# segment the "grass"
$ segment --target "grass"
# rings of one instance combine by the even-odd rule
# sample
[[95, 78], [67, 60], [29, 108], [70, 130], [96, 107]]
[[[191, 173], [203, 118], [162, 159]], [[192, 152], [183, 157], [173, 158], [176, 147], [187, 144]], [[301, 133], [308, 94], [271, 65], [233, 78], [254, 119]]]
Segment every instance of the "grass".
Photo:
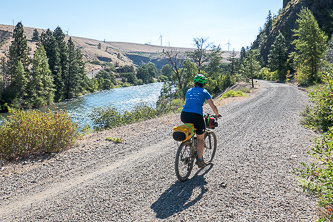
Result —
[[106, 137], [106, 140], [111, 141], [113, 141], [115, 143], [122, 143], [122, 141], [123, 143], [122, 138], [118, 137], [113, 137], [115, 138], [110, 137]]
[[[247, 95], [241, 90], [233, 91], [235, 90], [231, 90], [226, 92], [219, 98], [219, 100], [224, 98], [233, 97], [246, 97]], [[244, 89], [243, 89], [244, 91], [246, 90]]]

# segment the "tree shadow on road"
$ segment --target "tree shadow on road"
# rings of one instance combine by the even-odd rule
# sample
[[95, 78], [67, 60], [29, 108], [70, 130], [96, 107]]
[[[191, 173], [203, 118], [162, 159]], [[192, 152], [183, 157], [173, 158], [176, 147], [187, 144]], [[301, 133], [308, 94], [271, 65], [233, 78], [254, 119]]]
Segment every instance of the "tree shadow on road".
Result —
[[[210, 166], [200, 170], [196, 172], [196, 174], [190, 179], [184, 182], [177, 181], [167, 190], [162, 194], [158, 200], [151, 205], [151, 209], [153, 209], [156, 214], [156, 217], [160, 219], [165, 219], [192, 206], [201, 199], [208, 190], [205, 186], [207, 183], [204, 177], [205, 174], [209, 172], [212, 169], [213, 165], [212, 163]], [[191, 201], [191, 197], [195, 189], [197, 194], [197, 190], [200, 190], [200, 194], [196, 195], [196, 197]]]

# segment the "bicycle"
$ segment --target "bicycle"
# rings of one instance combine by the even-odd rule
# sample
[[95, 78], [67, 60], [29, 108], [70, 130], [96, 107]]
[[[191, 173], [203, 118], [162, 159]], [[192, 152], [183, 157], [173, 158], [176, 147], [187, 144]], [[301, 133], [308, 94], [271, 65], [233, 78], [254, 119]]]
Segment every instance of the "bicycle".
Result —
[[[187, 180], [191, 173], [193, 166], [195, 160], [197, 155], [197, 138], [195, 133], [192, 137], [185, 141], [180, 144], [177, 151], [175, 161], [175, 170], [177, 178], [182, 182]], [[215, 155], [217, 146], [217, 141], [215, 133], [209, 129], [206, 128], [204, 139], [205, 142], [203, 155], [206, 163], [209, 164], [211, 163]], [[216, 116], [213, 116], [215, 119], [216, 120]], [[209, 127], [213, 128], [212, 126]]]

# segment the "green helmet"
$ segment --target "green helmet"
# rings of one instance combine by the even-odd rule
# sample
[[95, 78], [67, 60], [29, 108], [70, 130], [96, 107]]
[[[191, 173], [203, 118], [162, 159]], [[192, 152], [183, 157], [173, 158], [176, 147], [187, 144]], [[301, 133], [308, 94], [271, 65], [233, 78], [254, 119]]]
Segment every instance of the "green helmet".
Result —
[[194, 78], [193, 82], [196, 83], [204, 84], [206, 81], [206, 77], [202, 74], [197, 74]]

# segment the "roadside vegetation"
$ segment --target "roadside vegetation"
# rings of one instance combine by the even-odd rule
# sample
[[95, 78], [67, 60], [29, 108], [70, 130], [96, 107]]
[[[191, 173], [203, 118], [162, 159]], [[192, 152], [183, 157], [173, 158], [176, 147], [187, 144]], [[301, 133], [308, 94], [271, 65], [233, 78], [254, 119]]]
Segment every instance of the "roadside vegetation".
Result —
[[73, 123], [67, 112], [65, 111], [58, 110], [53, 113], [51, 112], [41, 112], [37, 110], [22, 111], [24, 110], [9, 109], [10, 116], [0, 127], [0, 160], [14, 160], [18, 158], [26, 157], [34, 154], [53, 153], [58, 152], [69, 148], [75, 144], [75, 142], [79, 135], [77, 131], [77, 124]]
[[[303, 164], [296, 172], [305, 190], [318, 196], [320, 205], [327, 210], [321, 220], [332, 220], [333, 200], [333, 56], [333, 39], [329, 40], [327, 30], [323, 31], [310, 10], [304, 7], [298, 15], [296, 29], [292, 30], [293, 41], [286, 37], [286, 29], [281, 29], [276, 36], [268, 54], [264, 56], [263, 52], [267, 47], [267, 39], [275, 29], [282, 12], [288, 9], [292, 1], [275, 17], [270, 12], [252, 47], [242, 47], [239, 57], [234, 50], [227, 59], [228, 63], [223, 63], [222, 51], [221, 47], [209, 42], [207, 38], [193, 38], [193, 44], [195, 49], [184, 54], [171, 48], [163, 53], [169, 63], [158, 70], [153, 63], [144, 64], [139, 67], [129, 66], [115, 67], [110, 63], [102, 63], [98, 61], [91, 61], [92, 64], [101, 65], [104, 69], [90, 79], [84, 74], [84, 64], [80, 50], [76, 48], [71, 38], [65, 43], [65, 35], [59, 26], [53, 33], [49, 30], [40, 34], [36, 31], [32, 40], [38, 42], [38, 47], [32, 56], [25, 37], [22, 24], [18, 23], [13, 33], [14, 40], [10, 46], [8, 58], [0, 58], [0, 111], [10, 111], [10, 116], [0, 127], [0, 159], [11, 160], [39, 153], [47, 153], [58, 152], [73, 146], [79, 135], [76, 124], [72, 123], [70, 116], [65, 111], [43, 112], [30, 109], [72, 98], [95, 91], [151, 83], [157, 80], [164, 83], [155, 108], [142, 103], [130, 111], [120, 112], [113, 107], [105, 107], [95, 108], [90, 116], [94, 125], [92, 130], [88, 125], [80, 130], [84, 133], [109, 129], [140, 121], [146, 120], [170, 113], [178, 113], [183, 108], [186, 91], [193, 86], [192, 80], [197, 73], [203, 73], [207, 78], [206, 88], [213, 96], [222, 92], [238, 81], [245, 81], [254, 84], [254, 79], [261, 79], [286, 83], [292, 82], [302, 87], [311, 87], [310, 97], [313, 105], [306, 108], [303, 121], [304, 125], [323, 134], [308, 154], [314, 157], [314, 162], [309, 165]], [[247, 90], [226, 92], [222, 97], [244, 96]], [[120, 138], [105, 138], [110, 141], [121, 142]]]

